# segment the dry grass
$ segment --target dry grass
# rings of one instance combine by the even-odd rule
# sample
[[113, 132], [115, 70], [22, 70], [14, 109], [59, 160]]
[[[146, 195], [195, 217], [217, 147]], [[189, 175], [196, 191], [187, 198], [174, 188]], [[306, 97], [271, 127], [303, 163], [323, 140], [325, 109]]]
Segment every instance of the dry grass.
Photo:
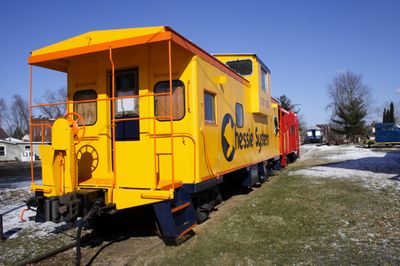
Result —
[[182, 246], [162, 248], [161, 252], [144, 255], [131, 262], [136, 265], [146, 264], [151, 265], [254, 265], [289, 264], [400, 264], [400, 222], [398, 218], [400, 211], [399, 192], [389, 190], [371, 191], [352, 181], [304, 178], [300, 176], [288, 176], [286, 171], [248, 196], [246, 201], [223, 215], [222, 222], [209, 224], [194, 237]]

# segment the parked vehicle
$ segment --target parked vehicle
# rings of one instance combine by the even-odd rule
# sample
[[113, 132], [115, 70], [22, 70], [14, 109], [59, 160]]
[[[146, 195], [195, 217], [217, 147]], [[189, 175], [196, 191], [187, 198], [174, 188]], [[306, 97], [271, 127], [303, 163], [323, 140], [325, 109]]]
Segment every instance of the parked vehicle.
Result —
[[394, 123], [376, 123], [375, 126], [375, 143], [378, 144], [400, 144], [400, 126]]
[[307, 132], [306, 143], [322, 143], [324, 140], [324, 136], [322, 130], [318, 128], [311, 128], [313, 129], [308, 129]]

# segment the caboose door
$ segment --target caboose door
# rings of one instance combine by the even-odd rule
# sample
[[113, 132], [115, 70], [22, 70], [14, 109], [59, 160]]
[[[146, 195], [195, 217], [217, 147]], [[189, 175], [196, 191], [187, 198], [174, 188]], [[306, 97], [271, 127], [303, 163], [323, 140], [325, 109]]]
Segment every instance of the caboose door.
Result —
[[[152, 142], [148, 138], [148, 132], [144, 129], [141, 135], [141, 127], [146, 128], [143, 123], [147, 123], [147, 120], [139, 120], [143, 115], [140, 110], [140, 101], [146, 103], [147, 98], [131, 97], [140, 95], [139, 86], [139, 68], [133, 68], [126, 70], [119, 70], [114, 72], [114, 94], [116, 98], [114, 103], [115, 113], [114, 117], [115, 121], [115, 140], [111, 142], [112, 166], [112, 171], [116, 171], [116, 186], [127, 188], [147, 188], [154, 186], [154, 182], [146, 176], [153, 171], [154, 164], [153, 155], [153, 150], [149, 148]], [[147, 109], [142, 107], [142, 112]], [[110, 109], [111, 115], [112, 118], [112, 109]]]

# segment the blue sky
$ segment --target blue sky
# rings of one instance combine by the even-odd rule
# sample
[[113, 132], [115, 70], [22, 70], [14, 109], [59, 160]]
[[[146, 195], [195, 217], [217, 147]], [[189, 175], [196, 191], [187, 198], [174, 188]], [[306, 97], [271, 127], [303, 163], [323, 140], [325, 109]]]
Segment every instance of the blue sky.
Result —
[[[0, 96], [8, 100], [16, 93], [28, 97], [29, 68], [26, 61], [30, 51], [91, 30], [166, 25], [170, 26], [210, 53], [250, 52], [258, 55], [271, 70], [272, 95], [276, 97], [285, 94], [300, 107], [305, 120], [309, 126], [326, 122], [331, 114], [325, 108], [329, 101], [327, 94], [327, 87], [337, 73], [348, 70], [362, 75], [365, 83], [372, 89], [373, 107], [383, 107], [384, 103], [390, 101], [399, 102], [400, 90], [400, 1], [363, 1], [359, 0], [325, 1], [221, 1], [215, 0], [189, 1], [117, 0], [113, 1], [93, 0], [45, 1], [8, 1], [3, 2], [0, 11], [0, 49], [2, 61], [0, 65]], [[34, 68], [34, 91], [37, 99], [47, 89], [56, 89], [66, 84], [64, 74]]]

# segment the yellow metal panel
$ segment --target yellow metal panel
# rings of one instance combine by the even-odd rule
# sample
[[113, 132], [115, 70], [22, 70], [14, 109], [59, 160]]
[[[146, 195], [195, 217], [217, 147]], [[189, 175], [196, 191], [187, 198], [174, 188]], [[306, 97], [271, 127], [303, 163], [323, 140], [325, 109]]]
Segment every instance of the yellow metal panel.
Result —
[[124, 141], [116, 142], [116, 148], [117, 154], [116, 153], [117, 187], [138, 188], [154, 188], [155, 186], [154, 165], [152, 143], [147, 139], [142, 139], [139, 141]]
[[161, 26], [156, 27], [134, 28], [107, 30], [88, 32], [71, 38], [40, 49], [36, 50], [32, 52], [32, 56], [40, 55], [55, 52], [62, 51], [74, 48], [82, 47], [92, 45], [104, 43], [112, 41], [130, 38], [146, 35], [153, 34], [165, 31], [165, 27]]
[[127, 208], [144, 205], [158, 202], [166, 200], [173, 199], [173, 191], [154, 191], [150, 190], [128, 189], [114, 189], [113, 194], [117, 209], [122, 209]]
[[52, 129], [52, 146], [54, 150], [66, 150], [71, 145], [70, 140], [70, 126], [69, 122], [65, 119], [57, 119], [54, 123]]
[[250, 82], [251, 86], [251, 95], [250, 93], [251, 101], [251, 112], [256, 113], [260, 113], [266, 115], [268, 115], [270, 111], [270, 86], [268, 69], [264, 69], [267, 73], [265, 80], [268, 88], [265, 92], [262, 87], [262, 81], [261, 77], [263, 72], [264, 64], [260, 61], [256, 55], [252, 54], [223, 54], [221, 55], [215, 55], [215, 57], [224, 63], [231, 61], [248, 59], [252, 61], [253, 66], [253, 70], [251, 74], [243, 76]]
[[[44, 186], [52, 188], [53, 187], [58, 187], [59, 185], [58, 180], [55, 180], [53, 176], [53, 161], [54, 153], [52, 147], [49, 145], [39, 145], [39, 149], [42, 165], [42, 183]], [[45, 192], [45, 196], [55, 196], [56, 194], [54, 189], [53, 188], [50, 192], [46, 193]]]
[[[224, 85], [216, 84], [212, 80], [220, 75], [219, 71], [201, 59], [198, 59], [198, 90], [197, 100], [199, 103], [198, 112], [200, 133], [203, 137], [199, 141], [199, 168], [200, 173], [197, 182], [200, 182], [214, 176], [228, 172], [279, 156], [279, 147], [273, 138], [274, 134], [274, 126], [272, 122], [273, 111], [270, 105], [265, 114], [255, 113], [252, 112], [252, 92], [259, 89], [258, 82], [253, 83], [252, 80], [259, 80], [258, 76], [250, 78], [248, 78], [252, 87], [248, 88], [230, 77]], [[211, 125], [204, 123], [204, 108], [203, 97], [204, 90], [210, 91], [215, 93], [216, 105], [216, 125]], [[243, 106], [244, 116], [244, 126], [241, 128], [236, 125], [235, 103], [239, 103]], [[229, 144], [225, 150], [222, 146], [222, 142], [225, 138]], [[258, 73], [256, 70], [253, 74]], [[233, 155], [231, 159], [229, 155]]]
[[279, 156], [280, 147], [280, 143], [279, 138], [280, 138], [279, 133], [279, 121], [277, 125], [275, 125], [275, 118], [278, 122], [279, 113], [277, 104], [272, 104], [271, 112], [269, 116], [271, 121], [270, 122], [269, 133], [268, 131], [270, 138], [270, 146], [271, 152], [275, 153], [275, 157]]

